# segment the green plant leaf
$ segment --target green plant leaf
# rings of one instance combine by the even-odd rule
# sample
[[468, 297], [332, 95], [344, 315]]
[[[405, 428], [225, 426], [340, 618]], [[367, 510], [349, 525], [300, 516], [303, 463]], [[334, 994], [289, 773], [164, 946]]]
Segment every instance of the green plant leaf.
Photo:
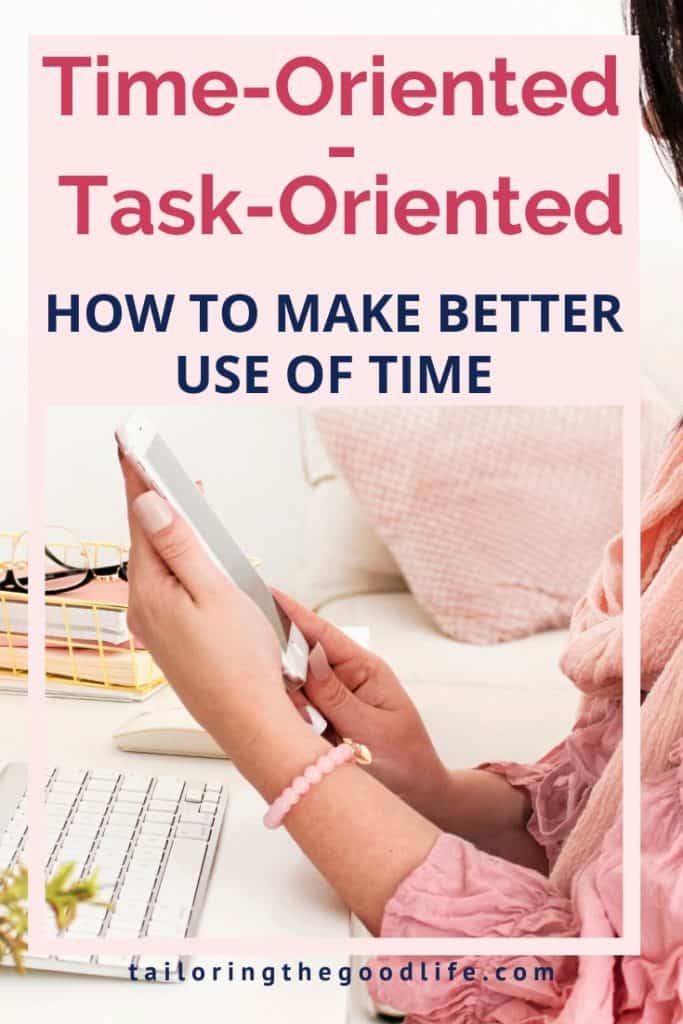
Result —
[[[20, 866], [10, 871], [0, 871], [0, 960], [9, 956], [20, 973], [24, 971], [24, 955], [27, 949], [26, 936], [28, 925], [27, 903], [28, 895], [28, 873], [25, 867]], [[105, 906], [109, 904], [97, 902], [98, 884], [97, 871], [85, 879], [71, 880], [76, 866], [72, 861], [61, 866], [47, 883], [45, 889], [45, 899], [55, 915], [57, 925], [60, 930], [68, 928], [76, 918], [79, 906], [85, 902]]]

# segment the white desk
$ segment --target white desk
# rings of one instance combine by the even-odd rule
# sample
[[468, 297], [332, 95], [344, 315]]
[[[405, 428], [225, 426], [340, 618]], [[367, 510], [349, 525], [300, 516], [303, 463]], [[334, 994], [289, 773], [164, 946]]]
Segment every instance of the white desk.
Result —
[[[316, 962], [307, 956], [298, 957], [293, 937], [339, 938], [349, 934], [349, 913], [331, 889], [306, 860], [283, 829], [268, 833], [261, 824], [264, 803], [227, 761], [131, 754], [116, 750], [110, 737], [116, 726], [139, 711], [176, 704], [177, 700], [169, 687], [142, 705], [49, 699], [48, 704], [49, 762], [77, 767], [107, 766], [124, 770], [218, 780], [228, 785], [230, 804], [200, 925], [201, 936], [282, 937], [282, 951], [275, 961], [297, 963], [300, 958], [315, 967]], [[230, 1020], [230, 1024], [253, 1023], [269, 1014], [288, 1024], [342, 1024], [347, 1018], [348, 990], [330, 982], [282, 983], [264, 989], [259, 983], [190, 983], [167, 986], [37, 972], [22, 978], [5, 968], [0, 969], [0, 1017], [26, 1024], [43, 1024], [47, 1016], [54, 1021], [69, 1020], [74, 1024], [127, 1020], [163, 1024], [192, 1020]], [[26, 698], [0, 694], [0, 760], [25, 760]], [[343, 962], [339, 957], [321, 958], [319, 962], [334, 965]], [[258, 958], [249, 959], [258, 975]], [[223, 963], [232, 958], [226, 956], [210, 962]]]

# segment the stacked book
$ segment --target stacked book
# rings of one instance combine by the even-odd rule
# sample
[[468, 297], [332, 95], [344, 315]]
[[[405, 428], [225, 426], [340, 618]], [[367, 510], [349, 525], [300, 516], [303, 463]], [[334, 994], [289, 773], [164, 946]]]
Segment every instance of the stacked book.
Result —
[[[45, 595], [45, 669], [47, 676], [47, 693], [54, 696], [93, 697], [114, 700], [144, 700], [166, 683], [150, 654], [129, 633], [127, 626], [127, 583], [117, 580], [96, 580], [67, 594]], [[28, 666], [28, 597], [24, 594], [0, 592], [0, 692], [25, 692]]]

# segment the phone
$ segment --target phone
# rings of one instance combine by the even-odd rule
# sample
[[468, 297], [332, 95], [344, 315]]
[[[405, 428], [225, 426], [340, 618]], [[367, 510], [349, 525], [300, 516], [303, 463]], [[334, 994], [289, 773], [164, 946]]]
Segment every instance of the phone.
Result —
[[235, 541], [146, 415], [135, 410], [114, 433], [122, 451], [134, 464], [146, 483], [168, 501], [175, 510], [189, 525], [215, 564], [256, 603], [273, 627], [280, 644], [283, 674], [288, 685], [299, 689], [307, 678], [309, 648], [304, 636], [275, 600], [270, 590]]

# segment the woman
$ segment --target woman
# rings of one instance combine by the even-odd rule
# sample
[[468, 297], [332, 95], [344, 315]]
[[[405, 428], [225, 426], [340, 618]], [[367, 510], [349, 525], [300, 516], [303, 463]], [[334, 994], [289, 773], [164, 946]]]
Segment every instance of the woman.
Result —
[[[498, 764], [451, 774], [439, 760], [416, 710], [387, 665], [284, 595], [278, 595], [313, 647], [305, 696], [324, 713], [336, 734], [367, 744], [375, 758], [369, 768], [353, 764], [309, 728], [282, 688], [278, 642], [263, 616], [209, 561], [187, 527], [161, 498], [147, 490], [124, 460], [132, 548], [129, 568], [131, 629], [146, 643], [184, 703], [270, 804], [269, 824], [281, 823], [374, 935], [614, 936], [621, 931], [619, 767], [621, 664], [621, 546], [618, 538], [608, 546], [601, 569], [576, 610], [563, 669], [587, 695], [572, 736], [533, 767]], [[496, 978], [497, 961], [472, 984], [375, 985], [374, 997], [424, 1020], [503, 1022], [559, 1021], [590, 1024], [683, 1022], [683, 602], [683, 430], [678, 431], [644, 503], [642, 524], [643, 658], [643, 760], [644, 876], [646, 894], [641, 958], [555, 958], [553, 984], [528, 981], [512, 986]], [[677, 181], [683, 187], [683, 7], [680, 0], [633, 0], [632, 21], [641, 38], [645, 121], [670, 156]]]

